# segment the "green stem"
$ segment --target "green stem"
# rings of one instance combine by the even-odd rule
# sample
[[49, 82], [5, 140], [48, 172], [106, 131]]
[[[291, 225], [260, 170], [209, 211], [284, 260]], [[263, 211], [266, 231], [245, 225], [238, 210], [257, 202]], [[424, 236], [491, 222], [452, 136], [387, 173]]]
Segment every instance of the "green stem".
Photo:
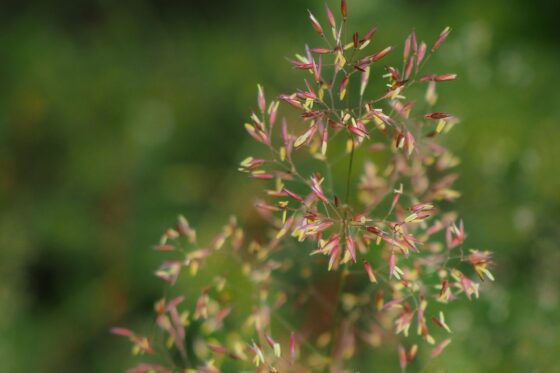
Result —
[[339, 308], [340, 300], [342, 293], [343, 293], [347, 275], [347, 270], [346, 265], [340, 272], [338, 284], [337, 294], [335, 300], [335, 305], [332, 323], [331, 332], [330, 351], [331, 363], [333, 362], [332, 360], [334, 357], [336, 346], [336, 336], [339, 312]]
[[350, 184], [354, 155], [355, 145], [354, 140], [351, 136], [352, 144], [348, 170], [347, 174], [346, 191], [345, 200], [346, 204], [349, 204], [350, 188]]

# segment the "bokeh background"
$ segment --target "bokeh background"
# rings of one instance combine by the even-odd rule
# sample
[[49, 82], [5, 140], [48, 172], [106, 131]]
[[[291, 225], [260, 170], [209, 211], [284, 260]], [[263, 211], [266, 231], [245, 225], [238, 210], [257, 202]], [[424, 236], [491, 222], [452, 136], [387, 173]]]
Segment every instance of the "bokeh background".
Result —
[[[150, 247], [181, 212], [204, 232], [218, 229], [232, 212], [244, 216], [250, 208], [256, 186], [237, 173], [236, 167], [252, 145], [242, 126], [255, 101], [257, 81], [263, 83], [271, 95], [299, 86], [302, 75], [293, 71], [283, 58], [301, 51], [305, 42], [318, 41], [307, 20], [306, 7], [324, 20], [322, 1], [283, 0], [279, 1], [222, 0], [216, 1], [142, 0], [27, 1], [5, 0], [0, 5], [0, 372], [119, 372], [131, 365], [128, 343], [107, 333], [111, 325], [124, 324], [140, 327], [150, 322], [150, 310], [163, 285], [150, 275], [160, 260]], [[497, 280], [474, 306], [453, 307], [449, 317], [456, 339], [432, 368], [456, 372], [560, 372], [560, 165], [560, 36], [558, 32], [559, 2], [542, 0], [348, 0], [354, 29], [366, 32], [370, 24], [378, 24], [377, 43], [400, 45], [413, 27], [421, 39], [432, 42], [447, 24], [455, 29], [430, 68], [435, 72], [458, 72], [461, 79], [448, 86], [440, 99], [447, 109], [464, 119], [449, 135], [448, 144], [462, 159], [458, 188], [464, 193], [457, 206], [466, 221], [470, 246], [495, 251]]]

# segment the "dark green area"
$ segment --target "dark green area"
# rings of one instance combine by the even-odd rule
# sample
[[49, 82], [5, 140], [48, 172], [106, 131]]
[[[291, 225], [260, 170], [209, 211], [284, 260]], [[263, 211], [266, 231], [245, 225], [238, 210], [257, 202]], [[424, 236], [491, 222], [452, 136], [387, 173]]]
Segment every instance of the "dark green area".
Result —
[[[307, 21], [306, 7], [324, 21], [322, 1], [90, 1], [4, 1], [0, 11], [0, 372], [118, 372], [131, 365], [126, 342], [107, 333], [115, 323], [146, 329], [154, 300], [160, 295], [161, 284], [151, 276], [160, 259], [150, 248], [180, 212], [188, 216], [204, 237], [221, 227], [231, 212], [246, 216], [258, 187], [236, 173], [236, 164], [255, 149], [242, 126], [255, 103], [257, 81], [273, 96], [300, 85], [302, 74], [294, 72], [283, 58], [301, 51], [304, 43], [320, 44]], [[452, 308], [448, 320], [456, 335], [454, 341], [432, 367], [453, 372], [560, 372], [557, 354], [560, 349], [560, 167], [560, 77], [558, 70], [560, 47], [556, 26], [560, 12], [557, 1], [412, 1], [348, 0], [352, 24], [363, 33], [374, 23], [379, 29], [374, 46], [401, 45], [413, 27], [421, 39], [432, 42], [447, 24], [455, 30], [427, 69], [436, 73], [457, 72], [461, 79], [440, 89], [440, 107], [464, 119], [449, 135], [448, 145], [461, 158], [458, 207], [469, 233], [468, 246], [495, 251], [497, 281], [483, 292], [481, 302]]]

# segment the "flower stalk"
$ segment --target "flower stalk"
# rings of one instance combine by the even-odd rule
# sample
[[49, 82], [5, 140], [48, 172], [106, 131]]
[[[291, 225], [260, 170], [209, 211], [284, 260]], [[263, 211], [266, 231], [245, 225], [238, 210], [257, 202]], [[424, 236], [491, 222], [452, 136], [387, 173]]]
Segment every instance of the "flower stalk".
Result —
[[[436, 359], [450, 343], [451, 328], [444, 319], [447, 303], [478, 298], [483, 280], [493, 281], [491, 252], [471, 248], [469, 256], [463, 253], [467, 236], [463, 221], [448, 206], [461, 195], [453, 187], [458, 159], [437, 141], [459, 123], [457, 116], [437, 109], [437, 86], [456, 80], [457, 74], [434, 72], [422, 76], [427, 61], [443, 44], [451, 30], [446, 27], [432, 45], [418, 39], [414, 31], [405, 38], [400, 68], [393, 67], [393, 46], [372, 49], [376, 26], [363, 35], [348, 32], [348, 6], [345, 0], [340, 2], [340, 20], [326, 6], [326, 28], [310, 10], [308, 18], [322, 46], [306, 47], [290, 61], [293, 68], [307, 74], [300, 89], [268, 99], [264, 87], [258, 84], [256, 108], [245, 125], [248, 135], [262, 147], [263, 155], [246, 157], [238, 169], [263, 186], [263, 194], [253, 203], [266, 227], [256, 234], [232, 217], [209, 243], [201, 246], [186, 218], [180, 216], [175, 226], [167, 229], [155, 249], [167, 257], [155, 274], [171, 288], [182, 281], [191, 286], [202, 271], [199, 295], [191, 301], [180, 294], [174, 298], [165, 297], [156, 304], [156, 325], [166, 337], [164, 349], [176, 351], [173, 362], [158, 362], [154, 339], [123, 328], [113, 328], [113, 333], [130, 339], [134, 352], [148, 358], [130, 372], [175, 372], [176, 368], [217, 373], [224, 366], [261, 371], [354, 371], [360, 361], [387, 341], [395, 340], [395, 362], [403, 371], [421, 355]], [[336, 286], [334, 301], [329, 302], [332, 288], [317, 290], [328, 275]], [[335, 164], [348, 158], [345, 179], [332, 171]], [[367, 90], [372, 83], [386, 86], [382, 95], [372, 96]], [[412, 85], [424, 85], [426, 94], [418, 98], [409, 93]], [[228, 264], [228, 275], [216, 268], [216, 257]], [[286, 115], [296, 112], [300, 119], [287, 121]], [[352, 175], [359, 166], [362, 171], [356, 183]], [[335, 191], [344, 188], [344, 200], [340, 201]], [[289, 323], [283, 315], [291, 315], [294, 321]], [[346, 288], [352, 275], [351, 290]], [[350, 97], [357, 97], [355, 107]]]

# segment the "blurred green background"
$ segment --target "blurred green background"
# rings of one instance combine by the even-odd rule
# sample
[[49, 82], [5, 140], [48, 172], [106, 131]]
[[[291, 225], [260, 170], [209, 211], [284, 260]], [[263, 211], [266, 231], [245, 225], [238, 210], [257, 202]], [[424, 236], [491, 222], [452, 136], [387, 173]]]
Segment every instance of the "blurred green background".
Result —
[[[129, 345], [107, 333], [115, 323], [140, 326], [149, 323], [152, 304], [161, 292], [161, 283], [150, 275], [161, 260], [150, 247], [181, 212], [204, 232], [218, 229], [232, 212], [246, 216], [258, 187], [237, 173], [236, 166], [253, 146], [242, 126], [255, 101], [257, 81], [263, 83], [268, 94], [275, 95], [300, 86], [302, 74], [294, 72], [284, 58], [302, 50], [304, 43], [320, 43], [307, 21], [306, 7], [312, 10], [324, 23], [323, 2], [294, 0], [270, 1], [229, 0], [213, 1], [144, 0], [140, 1], [1, 1], [0, 5], [0, 372], [119, 372], [130, 366]], [[560, 166], [560, 41], [557, 24], [560, 11], [557, 1], [490, 0], [348, 0], [352, 25], [363, 34], [372, 23], [378, 25], [377, 46], [401, 45], [413, 27], [421, 39], [432, 42], [447, 24], [455, 29], [428, 71], [459, 73], [460, 79], [440, 93], [441, 106], [464, 120], [449, 134], [448, 144], [462, 159], [458, 188], [464, 193], [457, 206], [467, 225], [469, 247], [495, 250], [497, 280], [475, 305], [462, 304], [450, 310], [449, 321], [456, 334], [452, 344], [432, 368], [456, 372], [560, 372]], [[339, 3], [329, 0], [335, 10]]]

